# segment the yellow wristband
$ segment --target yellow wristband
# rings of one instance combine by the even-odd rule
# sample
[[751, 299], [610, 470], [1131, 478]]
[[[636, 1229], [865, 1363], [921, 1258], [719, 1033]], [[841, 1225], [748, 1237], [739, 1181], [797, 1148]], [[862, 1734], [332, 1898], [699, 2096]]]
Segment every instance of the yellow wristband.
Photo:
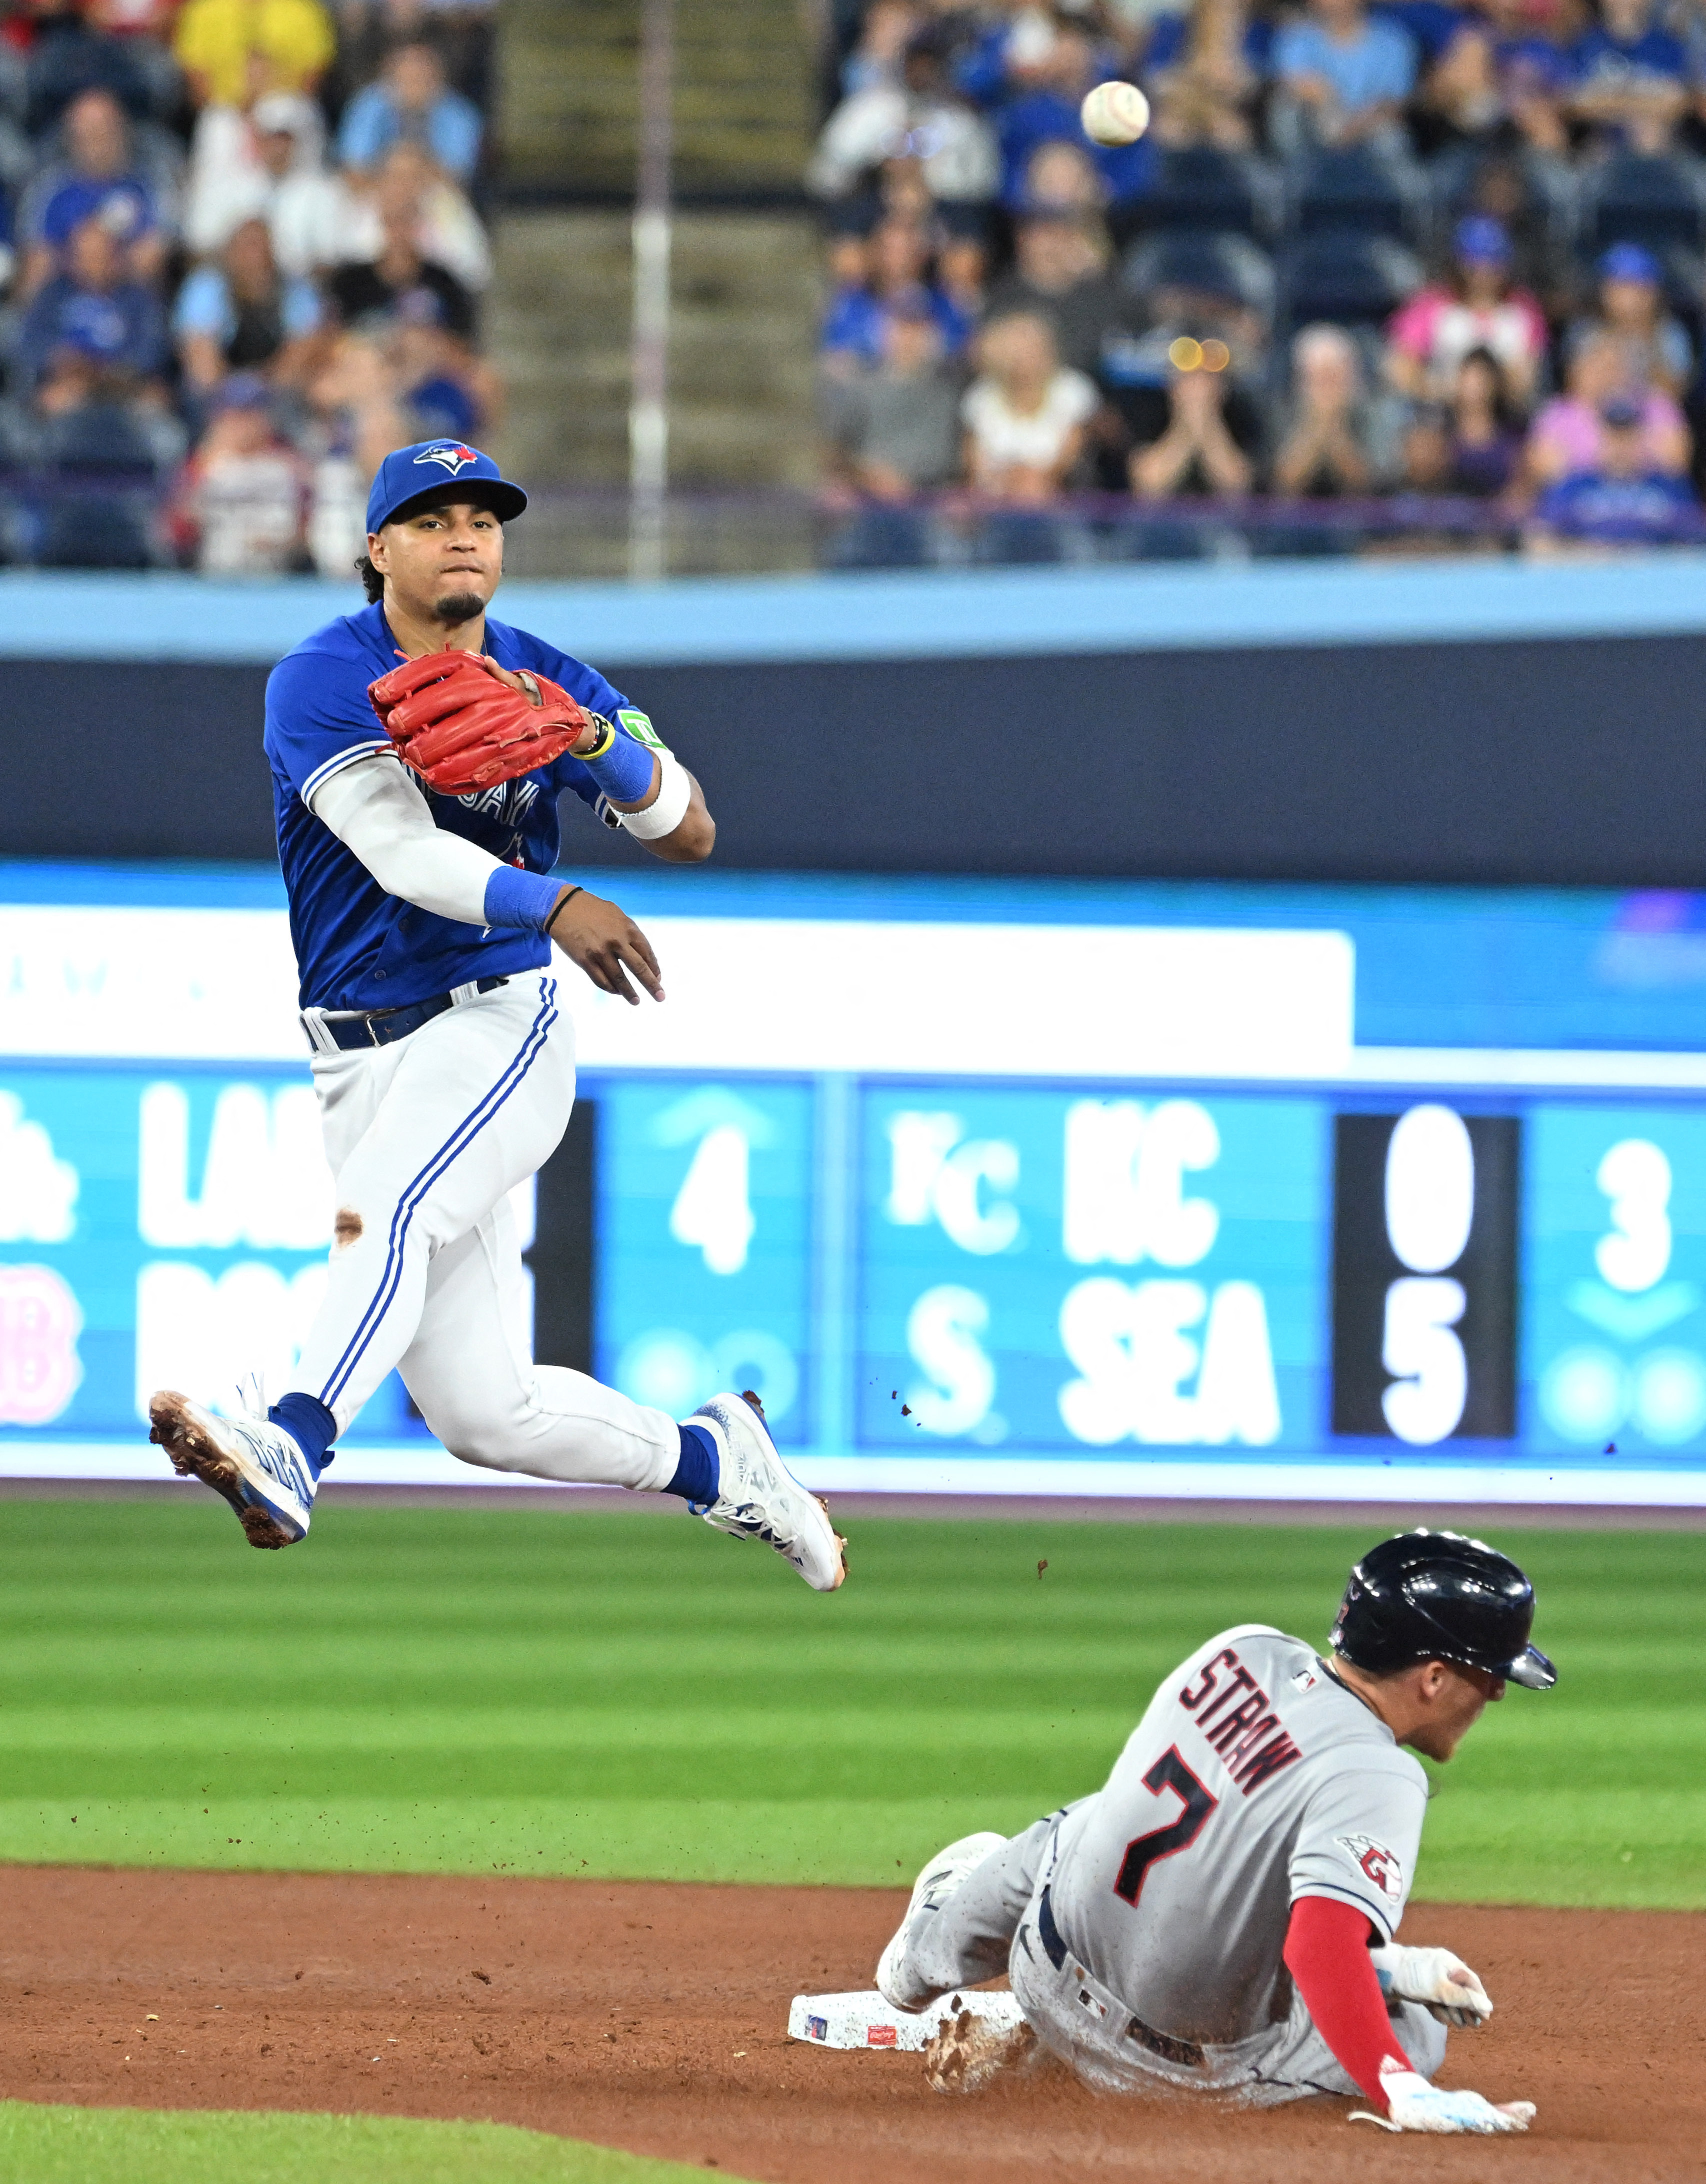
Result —
[[616, 726], [607, 719], [596, 714], [589, 714], [588, 718], [596, 724], [600, 733], [594, 746], [585, 750], [576, 750], [571, 754], [583, 763], [600, 759], [611, 749], [616, 738]]

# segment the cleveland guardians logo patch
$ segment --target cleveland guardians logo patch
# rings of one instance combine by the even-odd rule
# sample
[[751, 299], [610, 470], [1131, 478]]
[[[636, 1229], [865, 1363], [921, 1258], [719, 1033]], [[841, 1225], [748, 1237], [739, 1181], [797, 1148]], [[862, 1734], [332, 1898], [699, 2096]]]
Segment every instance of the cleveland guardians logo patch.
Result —
[[1404, 1894], [1405, 1879], [1402, 1866], [1391, 1852], [1366, 1835], [1344, 1835], [1335, 1838], [1335, 1843], [1390, 1902], [1400, 1901]]
[[413, 459], [414, 465], [434, 465], [443, 467], [449, 475], [455, 475], [465, 467], [480, 460], [479, 452], [460, 443], [445, 443], [426, 449]]

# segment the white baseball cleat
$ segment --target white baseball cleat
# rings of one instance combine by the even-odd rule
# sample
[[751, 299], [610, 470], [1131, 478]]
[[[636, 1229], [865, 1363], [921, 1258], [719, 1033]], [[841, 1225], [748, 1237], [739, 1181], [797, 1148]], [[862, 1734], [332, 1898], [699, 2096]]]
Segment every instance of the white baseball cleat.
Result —
[[163, 1390], [150, 1398], [151, 1440], [164, 1448], [179, 1475], [196, 1477], [221, 1495], [233, 1508], [253, 1547], [279, 1549], [299, 1540], [309, 1529], [315, 1487], [310, 1468], [293, 1436], [265, 1418], [219, 1418], [181, 1393]]
[[947, 1989], [919, 1989], [907, 1984], [900, 1971], [917, 1921], [923, 1915], [939, 1911], [978, 1865], [1009, 1840], [995, 1831], [983, 1831], [964, 1837], [945, 1847], [927, 1863], [914, 1884], [906, 1915], [882, 1953], [875, 1972], [876, 1986], [892, 2007], [910, 2012], [921, 2010]]
[[761, 1540], [783, 1556], [813, 1589], [824, 1593], [839, 1588], [846, 1579], [845, 1540], [833, 1530], [823, 1503], [797, 1480], [783, 1464], [768, 1434], [759, 1399], [750, 1392], [720, 1394], [709, 1399], [686, 1422], [707, 1431], [717, 1445], [720, 1468], [718, 1498], [711, 1504], [689, 1503], [689, 1508], [713, 1526], [734, 1536]]

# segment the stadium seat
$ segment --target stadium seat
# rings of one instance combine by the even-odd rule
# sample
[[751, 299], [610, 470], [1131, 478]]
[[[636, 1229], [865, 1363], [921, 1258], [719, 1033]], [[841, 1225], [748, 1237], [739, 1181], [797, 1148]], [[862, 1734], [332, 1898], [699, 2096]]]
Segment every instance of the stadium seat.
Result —
[[1414, 238], [1421, 233], [1424, 220], [1424, 187], [1366, 148], [1314, 150], [1296, 163], [1285, 177], [1289, 228], [1298, 236], [1352, 231], [1368, 236], [1385, 235], [1397, 239]]
[[1389, 237], [1340, 231], [1302, 237], [1282, 250], [1278, 265], [1281, 320], [1290, 331], [1319, 319], [1353, 326], [1382, 321], [1423, 283], [1423, 266], [1415, 254]]
[[1675, 244], [1697, 249], [1706, 244], [1706, 181], [1697, 164], [1680, 158], [1624, 153], [1614, 157], [1587, 178], [1584, 187], [1581, 236], [1584, 251], [1593, 255], [1619, 242], [1635, 242], [1659, 253]]
[[1276, 180], [1259, 161], [1208, 147], [1194, 147], [1162, 151], [1150, 188], [1131, 207], [1132, 221], [1139, 232], [1179, 230], [1256, 236], [1274, 230], [1280, 209]]
[[1272, 259], [1263, 249], [1243, 233], [1202, 233], [1180, 230], [1148, 236], [1135, 243], [1126, 254], [1120, 270], [1120, 283], [1131, 293], [1151, 298], [1162, 291], [1234, 301], [1271, 320], [1276, 286]]

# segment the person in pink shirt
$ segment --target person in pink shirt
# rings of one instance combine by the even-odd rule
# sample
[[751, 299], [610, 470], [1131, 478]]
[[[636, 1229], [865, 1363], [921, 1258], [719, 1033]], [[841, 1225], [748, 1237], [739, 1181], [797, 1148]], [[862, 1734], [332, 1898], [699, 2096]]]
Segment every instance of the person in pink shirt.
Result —
[[1470, 351], [1484, 348], [1497, 359], [1513, 397], [1525, 411], [1531, 404], [1548, 337], [1545, 317], [1534, 296], [1513, 284], [1511, 245], [1502, 223], [1485, 215], [1471, 215], [1460, 221], [1455, 233], [1452, 269], [1449, 279], [1424, 287], [1396, 314], [1388, 328], [1387, 370], [1393, 387], [1411, 399], [1447, 400], [1461, 364]]
[[1687, 470], [1692, 450], [1691, 433], [1681, 410], [1669, 393], [1658, 387], [1629, 388], [1625, 354], [1615, 334], [1600, 330], [1583, 337], [1570, 359], [1565, 393], [1546, 403], [1534, 420], [1525, 450], [1525, 465], [1530, 482], [1537, 488], [1601, 468], [1604, 444], [1603, 414], [1607, 404], [1625, 398], [1639, 414], [1642, 465], [1648, 471], [1675, 476]]

